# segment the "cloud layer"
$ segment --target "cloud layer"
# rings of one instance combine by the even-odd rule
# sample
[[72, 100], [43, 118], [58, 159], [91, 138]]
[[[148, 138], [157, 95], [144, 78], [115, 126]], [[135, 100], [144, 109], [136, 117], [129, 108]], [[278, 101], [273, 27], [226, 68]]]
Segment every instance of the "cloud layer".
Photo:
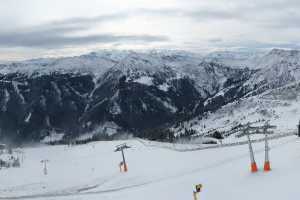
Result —
[[109, 47], [150, 48], [176, 48], [197, 51], [215, 49], [248, 48], [253, 50], [257, 49], [277, 47], [282, 48], [299, 48], [300, 34], [300, 0], [255, 0], [251, 1], [237, 0], [213, 0], [207, 1], [191, 0], [187, 1], [175, 0], [162, 0], [154, 5], [152, 0], [130, 0], [123, 2], [116, 0], [105, 2], [93, 0], [79, 0], [75, 2], [70, 0], [46, 0], [41, 3], [34, 0], [23, 1], [12, 0], [8, 1], [1, 1], [0, 12], [0, 52], [16, 50], [16, 54], [26, 50], [26, 55], [33, 49], [47, 52], [51, 49], [61, 49], [75, 47], [80, 49], [90, 45], [94, 48]]
[[76, 45], [85, 45], [99, 43], [129, 42], [134, 43], [144, 42], [145, 43], [167, 41], [169, 37], [158, 35], [150, 35], [146, 34], [132, 35], [111, 34], [105, 33], [81, 35], [76, 35], [75, 33], [87, 30], [98, 24], [105, 22], [109, 22], [129, 17], [125, 14], [115, 14], [113, 15], [104, 15], [95, 17], [87, 18], [73, 18], [59, 21], [55, 21], [48, 23], [31, 27], [28, 27], [11, 31], [0, 31], [0, 46], [5, 47], [19, 47], [42, 48], [60, 48], [65, 46]]

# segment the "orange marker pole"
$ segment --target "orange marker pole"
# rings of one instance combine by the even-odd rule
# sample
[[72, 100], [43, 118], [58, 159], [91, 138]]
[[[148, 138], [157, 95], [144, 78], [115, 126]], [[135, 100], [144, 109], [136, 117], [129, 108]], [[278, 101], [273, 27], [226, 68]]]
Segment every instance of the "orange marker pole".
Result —
[[123, 148], [121, 151], [123, 160], [124, 172], [127, 172], [128, 170], [125, 158]]
[[247, 133], [248, 142], [249, 146], [250, 157], [251, 165], [251, 172], [254, 173], [258, 171], [258, 169], [255, 161], [254, 154], [251, 141], [250, 138], [249, 133]]
[[121, 168], [123, 165], [123, 171], [126, 172], [128, 171], [128, 167], [126, 162], [124, 153], [124, 149], [129, 148], [131, 147], [129, 146], [127, 146], [125, 142], [124, 144], [123, 144], [116, 146], [115, 152], [120, 151], [121, 151], [123, 162], [122, 160], [122, 165], [120, 166], [120, 170], [121, 172]]
[[127, 165], [128, 164], [124, 163], [124, 172], [127, 172], [128, 170]]
[[265, 134], [265, 160], [264, 167], [264, 171], [267, 172], [271, 170], [269, 158], [269, 152], [268, 137], [266, 132]]

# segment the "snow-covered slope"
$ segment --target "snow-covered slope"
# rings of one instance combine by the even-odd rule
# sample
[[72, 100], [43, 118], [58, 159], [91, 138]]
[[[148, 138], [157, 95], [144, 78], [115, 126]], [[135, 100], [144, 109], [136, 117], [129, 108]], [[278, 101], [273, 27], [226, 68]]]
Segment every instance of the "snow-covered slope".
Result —
[[[295, 136], [270, 141], [271, 150], [270, 154], [272, 171], [266, 173], [262, 171], [264, 159], [264, 143], [254, 143], [255, 158], [260, 171], [254, 175], [250, 173], [249, 153], [247, 145], [220, 148], [198, 151], [178, 152], [171, 149], [162, 148], [155, 143], [149, 147], [135, 140], [126, 141], [98, 142], [70, 147], [64, 146], [45, 146], [30, 148], [24, 148], [25, 158], [21, 168], [0, 169], [0, 199], [6, 200], [10, 199], [65, 200], [92, 200], [96, 199], [119, 200], [136, 200], [140, 199], [147, 200], [161, 200], [170, 199], [174, 200], [191, 199], [195, 184], [203, 184], [203, 189], [200, 195], [200, 199], [212, 200], [221, 199], [241, 200], [268, 199], [276, 200], [287, 199], [297, 199], [299, 195], [297, 182], [300, 177], [298, 172], [299, 166], [299, 139]], [[115, 145], [125, 142], [133, 148], [126, 149], [125, 154], [129, 169], [128, 173], [120, 173], [118, 165], [122, 158], [120, 152], [114, 152]], [[48, 158], [48, 175], [43, 175], [43, 166], [40, 161]]]
[[224, 106], [215, 112], [209, 113], [202, 118], [201, 119], [197, 118], [187, 121], [180, 127], [176, 127], [175, 130], [178, 134], [184, 133], [184, 128], [190, 128], [195, 130], [199, 133], [203, 133], [204, 134], [208, 132], [217, 130], [221, 132], [230, 130], [240, 125], [244, 125], [250, 122], [257, 122], [256, 125], [263, 125], [267, 121], [273, 125], [277, 125], [277, 133], [286, 131], [290, 131], [296, 129], [299, 121], [300, 111], [299, 96], [287, 99], [273, 98], [270, 94], [266, 95], [257, 96], [235, 101]]

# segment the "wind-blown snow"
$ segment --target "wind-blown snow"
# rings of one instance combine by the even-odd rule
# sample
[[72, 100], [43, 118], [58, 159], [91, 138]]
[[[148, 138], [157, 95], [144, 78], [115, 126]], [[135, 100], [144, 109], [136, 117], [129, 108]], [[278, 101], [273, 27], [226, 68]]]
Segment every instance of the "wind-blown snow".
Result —
[[24, 121], [27, 123], [30, 121], [32, 115], [31, 111], [27, 116]]
[[18, 95], [21, 100], [21, 103], [24, 104], [25, 102], [25, 100], [23, 96], [20, 92], [19, 88], [18, 87], [18, 82], [14, 81], [12, 81], [12, 84], [15, 91]]
[[150, 86], [153, 85], [153, 78], [145, 76], [141, 76], [143, 77], [140, 77], [137, 79], [133, 81], [144, 85]]
[[113, 106], [111, 109], [111, 114], [115, 114], [116, 115], [117, 114], [121, 114], [122, 112], [122, 111], [118, 103], [116, 101], [115, 103], [114, 101]]
[[164, 84], [158, 86], [159, 89], [163, 91], [167, 92], [170, 86], [168, 84], [164, 83]]

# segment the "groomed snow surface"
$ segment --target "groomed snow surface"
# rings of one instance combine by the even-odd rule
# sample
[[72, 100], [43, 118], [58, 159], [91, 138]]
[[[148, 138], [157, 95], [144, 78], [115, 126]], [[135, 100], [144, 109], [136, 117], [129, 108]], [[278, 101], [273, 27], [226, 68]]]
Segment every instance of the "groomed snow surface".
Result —
[[[299, 189], [300, 173], [300, 139], [295, 136], [290, 136], [270, 141], [271, 148], [270, 157], [272, 171], [265, 173], [262, 170], [264, 159], [264, 143], [254, 143], [255, 156], [259, 169], [258, 173], [252, 174], [249, 170], [249, 153], [247, 145], [184, 152], [180, 152], [154, 145], [145, 145], [150, 143], [137, 140], [102, 142], [97, 142], [70, 147], [66, 146], [44, 146], [24, 148], [25, 158], [21, 168], [0, 169], [0, 199], [36, 199], [59, 200], [169, 200], [188, 200], [193, 198], [192, 193], [195, 184], [203, 183], [203, 190], [200, 194], [200, 200], [218, 200], [222, 199], [229, 200], [256, 200], [265, 199], [280, 200], [285, 199], [294, 200], [299, 199], [300, 193]], [[121, 160], [121, 152], [114, 152], [115, 146], [125, 142], [133, 148], [124, 150], [129, 169], [128, 173], [120, 173], [118, 165]], [[40, 161], [48, 158], [48, 175], [43, 175], [43, 166]]]

